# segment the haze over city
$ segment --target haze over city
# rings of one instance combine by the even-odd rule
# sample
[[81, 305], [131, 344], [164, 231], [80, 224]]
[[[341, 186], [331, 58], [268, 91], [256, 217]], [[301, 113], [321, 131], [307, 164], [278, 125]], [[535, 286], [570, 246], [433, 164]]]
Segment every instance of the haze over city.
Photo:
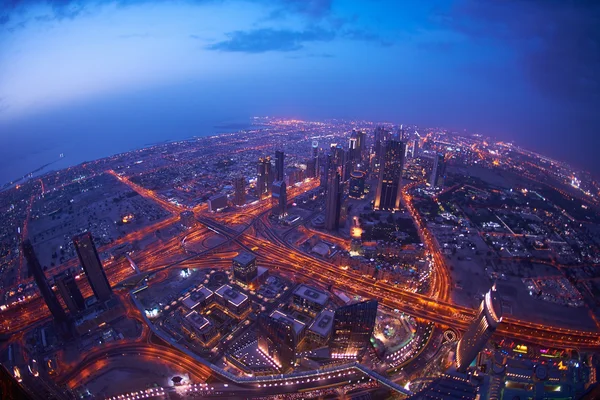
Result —
[[[255, 1], [12, 1], [3, 3], [0, 20], [0, 133], [2, 140], [2, 178], [8, 180], [7, 164], [20, 171], [16, 157], [27, 160], [28, 149], [44, 151], [40, 165], [62, 152], [75, 163], [157, 141], [205, 134], [215, 125], [229, 121], [242, 122], [255, 115], [274, 115], [309, 119], [344, 118], [411, 123], [486, 134], [569, 160], [578, 166], [598, 172], [594, 151], [588, 143], [600, 122], [597, 111], [599, 105], [598, 6], [595, 2], [513, 1], [500, 4], [490, 1], [448, 1], [430, 2], [299, 0]], [[93, 140], [101, 134], [114, 142], [113, 148], [96, 142], [101, 151], [71, 144], [81, 135]]]
[[0, 4], [0, 398], [5, 399], [286, 399], [437, 399], [441, 400], [600, 399], [600, 189], [596, 132], [600, 119], [600, 4], [592, 1], [512, 1], [188, 0], [13, 0]]

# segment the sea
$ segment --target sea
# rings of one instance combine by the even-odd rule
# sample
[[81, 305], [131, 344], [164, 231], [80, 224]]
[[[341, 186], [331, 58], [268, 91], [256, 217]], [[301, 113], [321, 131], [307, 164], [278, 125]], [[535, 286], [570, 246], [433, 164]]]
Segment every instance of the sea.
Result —
[[212, 135], [220, 133], [234, 132], [251, 128], [251, 118], [246, 119], [228, 120], [218, 119], [214, 120], [194, 121], [184, 129], [165, 126], [146, 127], [139, 129], [104, 129], [97, 127], [81, 130], [74, 127], [46, 127], [39, 129], [39, 124], [24, 124], [15, 129], [8, 129], [9, 133], [0, 133], [0, 190], [23, 181], [24, 177], [35, 176], [117, 154], [158, 144]]

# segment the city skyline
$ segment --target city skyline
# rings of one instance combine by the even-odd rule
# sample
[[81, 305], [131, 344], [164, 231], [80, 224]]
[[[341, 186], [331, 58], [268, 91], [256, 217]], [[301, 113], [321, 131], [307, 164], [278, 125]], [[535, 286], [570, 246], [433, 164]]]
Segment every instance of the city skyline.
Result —
[[310, 398], [481, 400], [547, 399], [584, 400], [600, 398], [600, 168], [595, 137], [600, 120], [600, 3], [592, 1], [488, 0], [11, 0], [0, 5], [0, 395], [8, 400], [140, 399], [207, 398], [274, 400]]
[[[78, 152], [62, 142], [65, 135], [72, 141], [76, 131], [92, 136], [108, 131], [135, 137], [141, 129], [158, 141], [203, 134], [208, 120], [212, 125], [228, 121], [243, 121], [254, 115], [278, 115], [305, 119], [350, 118], [412, 123], [422, 126], [442, 126], [512, 141], [598, 173], [593, 152], [584, 144], [598, 124], [598, 61], [586, 46], [599, 38], [593, 24], [600, 8], [592, 3], [518, 2], [503, 4], [467, 1], [399, 4], [387, 1], [370, 4], [357, 2], [314, 0], [303, 2], [281, 0], [273, 2], [232, 0], [223, 2], [201, 1], [164, 2], [154, 1], [131, 1], [104, 3], [99, 1], [61, 2], [16, 1], [3, 8], [0, 20], [1, 61], [0, 80], [0, 140], [18, 153], [30, 146], [39, 147], [49, 141], [62, 143], [55, 152], [74, 157]], [[122, 145], [87, 156], [92, 159], [131, 149]], [[11, 163], [15, 152], [6, 152], [2, 158]], [[185, 106], [169, 109], [172, 99]], [[145, 113], [147, 123], [135, 117]], [[205, 109], [201, 116], [191, 110]], [[256, 93], [251, 98], [241, 93]]]

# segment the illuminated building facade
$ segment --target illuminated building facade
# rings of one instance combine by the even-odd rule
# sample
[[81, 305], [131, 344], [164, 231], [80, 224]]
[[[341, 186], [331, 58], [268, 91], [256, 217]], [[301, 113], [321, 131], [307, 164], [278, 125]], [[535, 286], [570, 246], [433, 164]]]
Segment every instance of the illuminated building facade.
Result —
[[263, 199], [268, 197], [270, 188], [272, 183], [274, 179], [272, 168], [271, 160], [269, 156], [259, 158], [257, 166], [257, 173], [256, 194], [259, 199]]
[[295, 361], [297, 343], [294, 332], [294, 326], [292, 322], [282, 318], [275, 318], [266, 314], [260, 314], [257, 319], [257, 326], [258, 346], [259, 350], [269, 358], [283, 371], [287, 370]]
[[374, 133], [374, 151], [377, 164], [379, 164], [379, 162], [385, 142], [390, 139], [390, 132], [384, 128], [380, 126], [375, 128]]
[[244, 205], [246, 201], [245, 180], [244, 176], [239, 176], [234, 179], [234, 203], [236, 206], [240, 206]]
[[365, 173], [361, 171], [353, 171], [351, 174], [349, 188], [349, 197], [356, 199], [360, 199], [364, 196], [365, 186]]
[[66, 313], [49, 285], [44, 273], [43, 269], [35, 253], [32, 245], [29, 240], [25, 240], [23, 244], [23, 252], [30, 270], [38, 287], [39, 291], [54, 319], [61, 328], [64, 328], [68, 320]]
[[435, 187], [443, 187], [444, 185], [446, 174], [446, 164], [444, 158], [446, 157], [441, 153], [436, 153], [433, 159], [433, 165], [431, 173], [429, 182], [430, 186]]
[[396, 140], [389, 140], [383, 146], [380, 162], [380, 167], [378, 183], [375, 198], [374, 208], [377, 210], [398, 210], [400, 206], [402, 183], [402, 175], [404, 163], [404, 143]]
[[272, 186], [272, 195], [271, 199], [272, 209], [272, 214], [276, 216], [283, 217], [287, 215], [287, 202], [286, 185], [284, 181], [275, 181]]
[[329, 295], [327, 293], [306, 285], [302, 284], [296, 287], [292, 295], [292, 306], [301, 311], [314, 316], [322, 310], [323, 310], [329, 299]]
[[378, 303], [376, 300], [371, 300], [340, 307], [335, 311], [332, 331], [329, 344], [332, 358], [340, 358], [357, 359], [361, 357], [363, 353], [367, 348], [375, 325]]
[[82, 294], [78, 287], [75, 279], [69, 270], [66, 270], [55, 276], [54, 279], [59, 293], [72, 315], [76, 315], [77, 314], [85, 309], [85, 302]]
[[102, 265], [91, 235], [92, 234], [88, 232], [73, 238], [73, 242], [81, 265], [84, 270], [90, 285], [98, 301], [104, 302], [112, 296], [112, 290]]
[[348, 147], [349, 157], [351, 161], [355, 162], [360, 162], [360, 151], [358, 135], [357, 131], [353, 130], [350, 137]]
[[234, 279], [243, 284], [247, 285], [254, 280], [257, 276], [258, 272], [257, 273], [256, 257], [250, 253], [246, 252], [242, 252], [233, 258], [232, 265], [232, 270]]
[[331, 170], [327, 180], [328, 182], [326, 198], [325, 215], [325, 228], [329, 230], [337, 230], [340, 225], [340, 218], [342, 194], [340, 188], [340, 176], [337, 170]]
[[471, 363], [485, 346], [492, 335], [495, 331], [502, 319], [502, 312], [501, 303], [494, 286], [486, 294], [483, 301], [481, 303], [477, 317], [471, 324], [458, 343], [456, 354], [457, 371], [461, 372], [465, 372]]

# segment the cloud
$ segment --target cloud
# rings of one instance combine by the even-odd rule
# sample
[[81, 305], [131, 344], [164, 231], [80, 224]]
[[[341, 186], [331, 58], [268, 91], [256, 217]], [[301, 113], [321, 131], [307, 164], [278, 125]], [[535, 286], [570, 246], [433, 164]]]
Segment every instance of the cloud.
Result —
[[335, 36], [333, 32], [318, 28], [312, 28], [302, 31], [297, 31], [282, 29], [279, 30], [275, 29], [266, 28], [247, 31], [235, 31], [228, 34], [228, 39], [223, 41], [212, 44], [207, 47], [210, 50], [214, 50], [230, 52], [261, 53], [271, 51], [288, 52], [302, 49], [307, 42], [324, 42], [333, 40]]
[[332, 0], [275, 0], [277, 1], [269, 0], [256, 0], [259, 2], [269, 5], [275, 4], [275, 9], [271, 14], [269, 18], [272, 19], [278, 19], [286, 16], [290, 14], [301, 14], [314, 19], [320, 19], [330, 14], [331, 10]]
[[383, 37], [376, 33], [362, 29], [350, 29], [343, 32], [343, 37], [350, 40], [376, 43], [385, 47], [391, 46], [394, 44], [391, 40], [383, 38]]
[[459, 2], [447, 15], [438, 15], [436, 19], [450, 28], [475, 40], [492, 40], [506, 44], [515, 50], [523, 72], [531, 84], [543, 95], [585, 103], [600, 101], [600, 1], [584, 1], [574, 2], [554, 0], [534, 1], [516, 0], [499, 2], [491, 0], [466, 0]]

